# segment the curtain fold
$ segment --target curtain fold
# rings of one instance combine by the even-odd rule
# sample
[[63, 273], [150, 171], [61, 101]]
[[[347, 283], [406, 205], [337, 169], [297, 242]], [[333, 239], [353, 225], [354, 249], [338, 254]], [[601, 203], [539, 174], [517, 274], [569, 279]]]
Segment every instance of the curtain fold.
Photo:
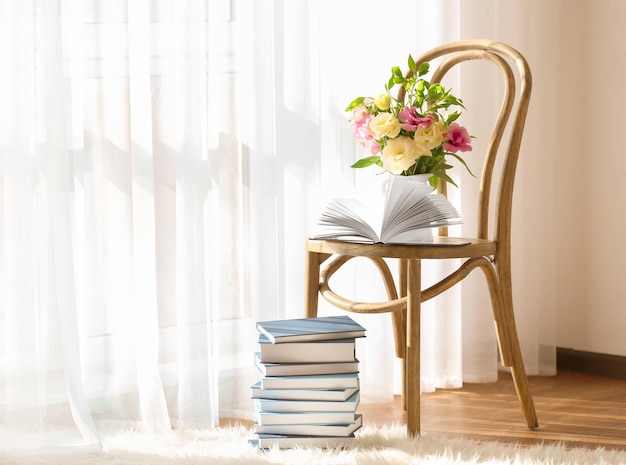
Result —
[[[466, 3], [488, 11], [496, 0], [448, 1], [429, 7], [429, 21], [423, 20], [424, 3], [404, 0], [327, 2], [274, 0], [261, 2], [140, 0], [99, 3], [78, 0], [19, 2], [0, 0], [0, 265], [2, 273], [0, 311], [0, 434], [16, 427], [40, 432], [38, 447], [99, 446], [98, 430], [116, 425], [161, 431], [180, 426], [215, 426], [225, 417], [253, 419], [250, 387], [259, 376], [252, 365], [256, 342], [255, 321], [301, 317], [305, 237], [309, 234], [325, 200], [334, 195], [358, 196], [375, 204], [382, 201], [382, 175], [349, 167], [359, 156], [343, 109], [355, 96], [381, 93], [391, 67], [441, 42], [479, 34], [514, 43], [541, 61], [541, 52], [525, 30], [528, 19], [510, 20], [510, 32], [495, 27], [507, 12], [496, 11], [484, 18], [468, 14]], [[494, 380], [497, 374], [497, 352], [486, 290], [477, 278], [423, 308], [423, 390]], [[389, 315], [356, 316], [369, 333], [358, 345], [364, 400], [389, 400], [398, 389]], [[514, 282], [524, 353], [530, 374], [554, 372], [552, 336], [541, 323], [544, 318], [520, 300], [529, 287], [520, 279]], [[352, 262], [336, 281], [337, 290], [379, 301], [385, 294], [376, 274]], [[491, 98], [472, 75], [460, 75], [454, 89], [468, 105], [468, 127], [479, 124], [490, 111], [480, 105]], [[353, 28], [387, 16], [391, 9], [410, 19], [411, 26], [395, 28], [393, 44]], [[449, 265], [424, 264], [425, 279], [432, 280]], [[337, 311], [322, 303], [320, 315]], [[531, 135], [522, 150], [537, 146]], [[527, 226], [517, 223], [516, 235], [523, 235]], [[65, 437], [45, 435], [61, 429]], [[527, 244], [514, 250], [518, 259]], [[461, 184], [473, 181], [459, 174]]]

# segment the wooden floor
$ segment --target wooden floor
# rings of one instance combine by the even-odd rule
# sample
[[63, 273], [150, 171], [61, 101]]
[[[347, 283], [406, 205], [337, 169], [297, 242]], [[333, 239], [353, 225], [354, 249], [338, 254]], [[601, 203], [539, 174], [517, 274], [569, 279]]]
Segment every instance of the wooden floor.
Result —
[[[526, 427], [510, 375], [502, 373], [498, 382], [482, 384], [467, 384], [461, 389], [439, 390], [421, 395], [421, 430], [424, 435], [444, 437], [461, 437], [483, 442], [495, 441], [507, 444], [533, 445], [540, 444], [561, 443], [571, 448], [581, 447], [595, 449], [599, 447], [626, 451], [626, 380], [600, 377], [565, 372], [551, 377], [529, 377], [529, 383], [538, 416], [539, 428], [531, 431]], [[357, 411], [363, 414], [364, 424], [380, 426], [406, 422], [406, 415], [401, 406], [401, 400], [398, 396], [394, 402], [379, 404], [361, 402]], [[241, 423], [252, 425], [252, 422], [224, 418], [222, 424]]]
[[[422, 434], [460, 437], [484, 441], [498, 441], [504, 443], [536, 444], [563, 443], [570, 447], [603, 448], [626, 450], [626, 380], [605, 378], [569, 373], [561, 373], [553, 377], [530, 377], [529, 382], [539, 421], [539, 428], [531, 431], [526, 427], [510, 376], [505, 373], [498, 382], [485, 384], [467, 384], [462, 389], [442, 390], [422, 395], [421, 410]], [[365, 423], [380, 425], [405, 422], [405, 414], [402, 410], [399, 397], [391, 404], [370, 404], [362, 402], [359, 408]]]

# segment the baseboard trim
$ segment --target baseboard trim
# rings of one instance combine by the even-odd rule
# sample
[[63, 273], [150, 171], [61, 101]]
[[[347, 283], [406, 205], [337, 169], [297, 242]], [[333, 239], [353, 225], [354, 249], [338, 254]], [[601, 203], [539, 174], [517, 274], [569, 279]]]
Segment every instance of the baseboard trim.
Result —
[[556, 351], [557, 371], [563, 371], [622, 379], [626, 379], [626, 357], [622, 356], [597, 353], [557, 347]]

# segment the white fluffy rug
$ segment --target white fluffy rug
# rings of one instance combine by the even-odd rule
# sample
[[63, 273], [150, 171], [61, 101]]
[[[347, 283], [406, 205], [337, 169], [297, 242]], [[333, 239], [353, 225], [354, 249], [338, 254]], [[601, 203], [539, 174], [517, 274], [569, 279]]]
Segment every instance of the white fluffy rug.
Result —
[[[598, 465], [626, 464], [626, 452], [581, 449], [569, 450], [561, 446], [512, 447], [493, 443], [482, 444], [461, 439], [430, 438], [427, 434], [412, 440], [407, 440], [404, 425], [378, 429], [366, 426], [360, 430], [353, 447], [347, 450], [297, 449], [259, 451], [248, 445], [250, 430], [243, 427], [222, 428], [211, 430], [178, 430], [170, 434], [156, 435], [134, 431], [125, 431], [103, 435], [103, 450], [78, 450], [59, 454], [0, 452], [0, 465], [173, 465], [278, 464], [311, 465], [317, 464], [344, 465], [454, 464], [575, 465], [591, 464]], [[6, 436], [1, 438], [3, 447], [7, 447]]]

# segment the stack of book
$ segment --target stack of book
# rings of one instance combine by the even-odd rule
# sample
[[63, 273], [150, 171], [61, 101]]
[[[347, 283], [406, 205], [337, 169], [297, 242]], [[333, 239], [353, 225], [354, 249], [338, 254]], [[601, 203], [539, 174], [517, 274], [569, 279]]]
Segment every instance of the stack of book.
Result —
[[285, 448], [306, 446], [333, 447], [345, 445], [354, 439], [354, 432], [362, 426], [362, 415], [356, 413], [360, 398], [358, 362], [355, 355], [356, 338], [365, 337], [365, 329], [348, 316], [334, 316], [258, 322], [257, 327], [259, 334], [259, 352], [255, 353], [255, 363], [261, 374], [260, 380], [252, 386], [252, 396], [255, 401], [255, 436], [250, 442], [262, 449], [274, 447]]

